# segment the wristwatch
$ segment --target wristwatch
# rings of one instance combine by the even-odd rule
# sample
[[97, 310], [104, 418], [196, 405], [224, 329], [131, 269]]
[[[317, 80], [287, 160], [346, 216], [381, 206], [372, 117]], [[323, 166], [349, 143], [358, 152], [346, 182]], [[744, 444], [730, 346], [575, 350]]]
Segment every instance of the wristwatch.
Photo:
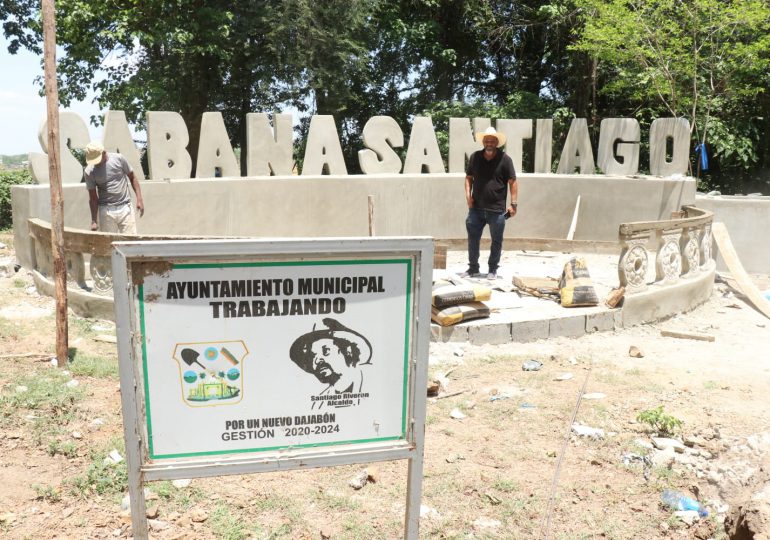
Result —
[[510, 205], [516, 209], [517, 209], [517, 202], [511, 202]]

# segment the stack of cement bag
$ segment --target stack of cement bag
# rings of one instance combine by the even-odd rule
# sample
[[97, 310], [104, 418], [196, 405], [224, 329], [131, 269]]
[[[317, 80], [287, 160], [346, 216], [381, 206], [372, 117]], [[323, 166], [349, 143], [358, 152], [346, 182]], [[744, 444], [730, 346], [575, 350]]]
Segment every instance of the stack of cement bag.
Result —
[[442, 326], [448, 326], [469, 320], [489, 317], [490, 312], [489, 307], [482, 302], [491, 298], [491, 289], [483, 286], [449, 278], [445, 278], [440, 280], [434, 281], [432, 289], [432, 321]]
[[513, 284], [515, 289], [519, 294], [549, 299], [558, 302], [564, 307], [573, 307], [594, 306], [598, 304], [598, 298], [591, 279], [585, 259], [581, 257], [572, 257], [565, 265], [560, 279], [536, 277], [513, 277]]

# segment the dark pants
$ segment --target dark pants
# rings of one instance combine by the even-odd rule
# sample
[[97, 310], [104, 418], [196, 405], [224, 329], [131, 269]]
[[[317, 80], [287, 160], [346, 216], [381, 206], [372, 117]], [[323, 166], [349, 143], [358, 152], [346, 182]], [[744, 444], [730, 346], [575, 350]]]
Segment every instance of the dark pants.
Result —
[[499, 212], [482, 209], [470, 208], [468, 214], [466, 221], [466, 226], [468, 238], [468, 248], [469, 270], [472, 273], [479, 273], [479, 261], [480, 241], [485, 225], [489, 225], [491, 240], [491, 246], [490, 255], [488, 261], [489, 272], [496, 272], [498, 268], [501, 256], [503, 236], [506, 221], [504, 216], [505, 212]]

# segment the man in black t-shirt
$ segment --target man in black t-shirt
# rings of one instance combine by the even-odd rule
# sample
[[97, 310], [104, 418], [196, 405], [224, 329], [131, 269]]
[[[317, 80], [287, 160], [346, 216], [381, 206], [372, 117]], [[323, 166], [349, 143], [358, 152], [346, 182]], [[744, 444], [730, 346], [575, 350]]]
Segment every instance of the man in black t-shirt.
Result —
[[[475, 152], [471, 155], [466, 173], [465, 184], [465, 195], [469, 211], [466, 221], [468, 240], [468, 253], [469, 263], [468, 270], [460, 276], [465, 277], [477, 276], [479, 272], [479, 257], [480, 241], [485, 224], [490, 226], [491, 243], [487, 279], [496, 279], [501, 255], [505, 220], [516, 215], [517, 209], [518, 187], [516, 181], [516, 173], [511, 158], [499, 148], [506, 142], [506, 136], [491, 127], [476, 135], [476, 139], [483, 144], [483, 149]], [[511, 202], [506, 208], [507, 194], [510, 190]]]

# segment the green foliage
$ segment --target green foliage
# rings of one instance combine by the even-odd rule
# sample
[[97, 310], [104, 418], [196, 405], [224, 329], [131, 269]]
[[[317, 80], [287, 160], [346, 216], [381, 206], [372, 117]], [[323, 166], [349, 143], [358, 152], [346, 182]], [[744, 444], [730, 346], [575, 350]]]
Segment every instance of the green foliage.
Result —
[[249, 529], [238, 516], [234, 515], [229, 505], [222, 502], [218, 502], [210, 517], [210, 523], [212, 530], [216, 537], [225, 540], [243, 540], [251, 537]]
[[120, 495], [128, 489], [128, 475], [126, 461], [124, 460], [118, 463], [114, 463], [106, 459], [113, 448], [117, 448], [120, 452], [123, 448], [122, 440], [117, 440], [99, 449], [92, 449], [89, 454], [90, 464], [83, 474], [65, 480], [65, 484], [71, 494], [84, 498], [94, 495]]
[[51, 439], [48, 444], [47, 452], [50, 456], [54, 456], [58, 454], [70, 458], [76, 457], [78, 448], [76, 444], [72, 441], [66, 441], [62, 442], [57, 439]]
[[61, 499], [61, 493], [59, 489], [50, 485], [32, 484], [31, 486], [34, 491], [36, 495], [36, 500], [40, 500], [45, 501], [51, 503], [58, 503]]
[[653, 430], [663, 436], [669, 436], [674, 435], [677, 430], [682, 426], [683, 422], [677, 418], [664, 412], [662, 405], [655, 408], [646, 410], [639, 413], [637, 417], [637, 421], [648, 425]]
[[11, 187], [12, 185], [29, 184], [33, 183], [30, 173], [26, 170], [0, 170], [0, 230], [4, 230], [9, 229], [12, 225]]
[[107, 378], [118, 379], [118, 362], [116, 357], [105, 357], [82, 354], [77, 351], [70, 361], [68, 368], [73, 375], [101, 378]]
[[711, 146], [716, 169], [705, 179], [708, 186], [720, 182], [719, 176], [738, 172], [745, 174], [770, 154], [765, 134], [770, 126], [766, 113], [768, 104], [767, 72], [770, 67], [770, 6], [764, 0], [737, 0], [729, 2], [714, 0], [653, 0], [645, 2], [629, 2], [625, 0], [575, 0], [584, 16], [584, 26], [574, 49], [588, 54], [598, 61], [600, 91], [605, 101], [618, 108], [619, 116], [635, 115], [643, 107], [649, 107], [653, 116], [685, 117], [690, 120], [694, 142], [707, 141]]
[[70, 378], [57, 369], [41, 373], [32, 373], [16, 379], [6, 386], [0, 394], [0, 425], [8, 426], [19, 422], [26, 416], [31, 422], [33, 444], [47, 448], [47, 452], [52, 455], [59, 453], [72, 458], [76, 453], [77, 449], [73, 442], [61, 442], [66, 435], [67, 426], [75, 417], [77, 403], [84, 397], [80, 387], [69, 388], [66, 384]]

